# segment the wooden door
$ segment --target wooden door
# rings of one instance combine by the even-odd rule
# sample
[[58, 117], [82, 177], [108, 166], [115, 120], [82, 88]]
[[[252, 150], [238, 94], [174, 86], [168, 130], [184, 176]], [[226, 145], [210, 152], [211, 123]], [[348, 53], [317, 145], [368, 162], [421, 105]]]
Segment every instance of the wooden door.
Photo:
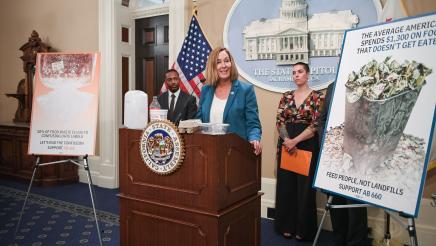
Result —
[[135, 40], [136, 44], [136, 89], [141, 90], [146, 92], [150, 102], [152, 97], [158, 95], [164, 80], [165, 73], [168, 68], [168, 56], [169, 52], [168, 43], [168, 32], [169, 24], [168, 15], [159, 16], [141, 19], [136, 20], [135, 24], [136, 36]]

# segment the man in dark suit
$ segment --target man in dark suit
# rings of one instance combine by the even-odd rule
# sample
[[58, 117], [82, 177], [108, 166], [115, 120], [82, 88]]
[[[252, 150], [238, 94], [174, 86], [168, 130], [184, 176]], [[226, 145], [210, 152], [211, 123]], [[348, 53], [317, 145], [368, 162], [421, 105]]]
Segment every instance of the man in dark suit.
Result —
[[[330, 209], [331, 220], [335, 242], [335, 246], [369, 246], [370, 244], [368, 237], [367, 210], [364, 206], [357, 208], [334, 208]], [[320, 116], [318, 119], [318, 133], [320, 146], [322, 146], [322, 139], [327, 118], [330, 103], [334, 87], [334, 83], [332, 83], [328, 86], [325, 98], [325, 102]], [[333, 195], [332, 205], [343, 205], [360, 203], [341, 196]]]
[[165, 81], [168, 91], [160, 95], [158, 99], [161, 109], [168, 109], [167, 119], [174, 123], [178, 125], [179, 121], [181, 120], [194, 119], [197, 112], [197, 108], [196, 101], [195, 97], [188, 94], [180, 90], [179, 84], [180, 80], [178, 72], [174, 69], [169, 69], [165, 75]]

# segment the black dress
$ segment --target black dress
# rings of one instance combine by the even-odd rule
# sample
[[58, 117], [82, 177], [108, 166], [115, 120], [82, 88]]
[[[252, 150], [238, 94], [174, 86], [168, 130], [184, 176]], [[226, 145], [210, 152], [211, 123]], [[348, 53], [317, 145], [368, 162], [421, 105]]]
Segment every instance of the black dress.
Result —
[[[316, 134], [315, 136], [297, 144], [297, 149], [312, 151], [312, 157], [308, 176], [298, 174], [280, 168], [281, 150], [283, 140], [279, 138], [277, 149], [277, 175], [276, 192], [275, 215], [275, 229], [279, 234], [288, 233], [299, 236], [306, 240], [313, 240], [316, 233], [317, 225], [316, 196], [316, 192], [312, 187], [313, 177], [319, 152], [318, 138]], [[308, 127], [316, 127], [316, 120], [319, 115], [323, 100], [323, 95], [319, 92], [313, 91], [298, 108], [295, 104], [294, 97], [294, 91], [284, 93], [279, 106], [277, 117], [277, 127], [285, 126], [290, 138], [296, 137]]]

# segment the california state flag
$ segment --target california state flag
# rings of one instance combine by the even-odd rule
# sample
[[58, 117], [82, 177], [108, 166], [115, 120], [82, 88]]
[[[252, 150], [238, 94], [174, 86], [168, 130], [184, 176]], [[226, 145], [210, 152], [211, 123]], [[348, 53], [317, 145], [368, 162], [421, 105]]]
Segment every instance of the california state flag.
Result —
[[386, 22], [401, 18], [408, 16], [408, 15], [407, 11], [403, 2], [405, 0], [386, 0], [386, 2], [383, 8], [379, 17], [379, 22]]

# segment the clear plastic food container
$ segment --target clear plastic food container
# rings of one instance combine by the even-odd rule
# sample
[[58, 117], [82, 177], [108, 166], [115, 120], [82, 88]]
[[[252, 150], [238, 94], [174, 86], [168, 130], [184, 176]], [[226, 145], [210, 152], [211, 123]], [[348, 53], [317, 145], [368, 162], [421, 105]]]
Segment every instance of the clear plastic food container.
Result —
[[229, 124], [217, 123], [202, 123], [201, 126], [202, 133], [206, 134], [215, 135], [221, 135], [226, 134], [228, 130]]

